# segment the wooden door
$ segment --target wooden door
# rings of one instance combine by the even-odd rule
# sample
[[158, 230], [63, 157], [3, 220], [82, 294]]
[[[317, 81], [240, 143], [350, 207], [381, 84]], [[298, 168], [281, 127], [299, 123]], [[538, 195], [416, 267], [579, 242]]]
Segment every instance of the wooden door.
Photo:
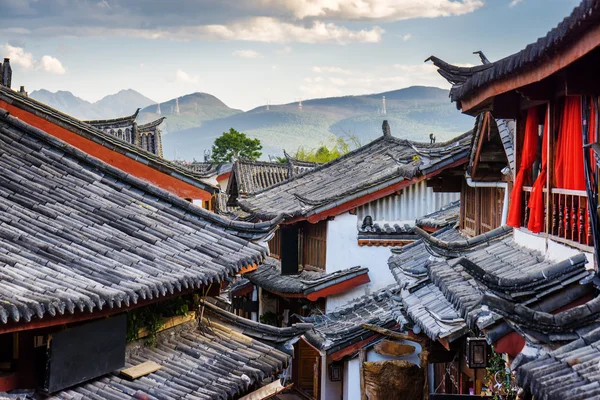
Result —
[[320, 357], [320, 354], [305, 342], [300, 339], [297, 343], [295, 362], [296, 360], [296, 381], [295, 387], [305, 395], [311, 398], [315, 399], [319, 398]]

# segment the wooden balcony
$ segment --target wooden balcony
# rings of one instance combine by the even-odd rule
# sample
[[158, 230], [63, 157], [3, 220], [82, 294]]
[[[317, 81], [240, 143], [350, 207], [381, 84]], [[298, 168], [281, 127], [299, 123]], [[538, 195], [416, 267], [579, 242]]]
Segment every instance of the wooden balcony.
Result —
[[[590, 229], [587, 196], [585, 191], [558, 189], [551, 189], [550, 213], [548, 213], [547, 200], [548, 190], [544, 188], [544, 232], [561, 242], [580, 244], [586, 246], [593, 246], [592, 234]], [[522, 221], [521, 226], [527, 227], [529, 220], [530, 209], [528, 207], [532, 189], [531, 187], [523, 187]], [[550, 214], [550, 223], [548, 223], [548, 214]]]

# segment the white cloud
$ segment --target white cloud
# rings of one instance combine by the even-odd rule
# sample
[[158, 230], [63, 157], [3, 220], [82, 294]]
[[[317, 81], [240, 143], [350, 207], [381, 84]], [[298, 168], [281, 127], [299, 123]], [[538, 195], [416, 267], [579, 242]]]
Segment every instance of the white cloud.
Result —
[[198, 84], [200, 79], [199, 80], [199, 76], [193, 75], [191, 75], [179, 68], [176, 72], [175, 80], [177, 83], [190, 84]]
[[292, 13], [296, 18], [301, 19], [312, 17], [357, 20], [383, 20], [396, 21], [417, 18], [431, 18], [462, 15], [472, 12], [484, 5], [483, 0], [363, 0], [350, 1], [346, 0], [258, 0], [260, 3]]
[[511, 8], [522, 2], [524, 0], [513, 0], [509, 3], [509, 7], [511, 7]]
[[403, 34], [402, 39], [403, 41], [407, 41], [412, 38], [412, 34], [409, 33], [404, 35]]
[[34, 61], [32, 53], [25, 52], [23, 48], [11, 46], [11, 45], [7, 43], [0, 46], [0, 50], [2, 51], [2, 56], [5, 57], [10, 58], [12, 64], [18, 65], [26, 69], [32, 68], [34, 65]]
[[276, 50], [275, 53], [279, 55], [283, 55], [290, 54], [292, 51], [292, 47], [288, 46], [286, 46], [279, 50]]
[[60, 75], [65, 74], [66, 70], [58, 59], [48, 55], [44, 55], [37, 63], [37, 68], [47, 72]]
[[102, 0], [97, 3], [97, 5], [98, 7], [103, 8], [110, 10], [112, 10], [109, 4], [106, 0]]
[[257, 52], [253, 50], [237, 50], [232, 53], [232, 55], [243, 58], [250, 59], [255, 59], [261, 57], [260, 53]]
[[333, 78], [329, 78], [329, 81], [333, 84], [337, 86], [346, 86], [347, 82], [343, 79], [339, 78], [335, 78], [331, 77]]
[[[353, 30], [331, 23], [316, 21], [307, 26], [285, 22], [269, 17], [258, 17], [227, 25], [209, 25], [198, 27], [197, 36], [219, 40], [238, 40], [279, 43], [293, 42], [306, 43], [336, 43], [340, 44], [355, 43], [372, 43], [381, 41], [384, 30], [378, 27], [374, 27], [368, 30]], [[186, 29], [188, 35], [193, 34], [193, 30]]]
[[22, 67], [25, 69], [36, 69], [55, 74], [63, 74], [67, 71], [62, 64], [57, 58], [47, 55], [42, 56], [39, 60], [35, 60], [33, 54], [25, 51], [24, 48], [12, 46], [6, 42], [4, 45], [0, 45], [0, 51], [3, 57], [10, 58], [12, 64], [18, 66]]
[[329, 73], [340, 74], [349, 75], [353, 73], [349, 70], [338, 67], [332, 66], [318, 67], [320, 66], [314, 66], [313, 68], [312, 66], [312, 71], [318, 73]]

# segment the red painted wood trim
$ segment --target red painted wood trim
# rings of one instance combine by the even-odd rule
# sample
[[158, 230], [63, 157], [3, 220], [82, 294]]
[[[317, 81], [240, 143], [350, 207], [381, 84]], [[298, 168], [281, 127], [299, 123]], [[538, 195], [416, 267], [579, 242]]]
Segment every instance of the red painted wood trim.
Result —
[[338, 352], [332, 353], [329, 357], [334, 361], [340, 361], [343, 357], [354, 354], [367, 345], [372, 342], [380, 338], [382, 335], [376, 333], [370, 337], [359, 342], [357, 342], [343, 349], [336, 351]]
[[150, 182], [180, 197], [193, 199], [208, 200], [212, 199], [210, 193], [155, 169], [88, 139], [83, 137], [76, 133], [55, 124], [38, 116], [14, 106], [4, 101], [0, 100], [0, 108], [7, 110], [10, 114], [35, 127], [42, 130], [103, 161], [136, 177]]
[[494, 344], [494, 348], [495, 352], [500, 353], [504, 353], [510, 355], [511, 357], [515, 357], [521, 352], [525, 345], [525, 338], [516, 332], [514, 331], [500, 339]]
[[345, 292], [356, 287], [370, 282], [370, 279], [368, 273], [365, 273], [350, 279], [328, 287], [318, 291], [310, 293], [306, 298], [312, 301], [316, 301], [317, 299]]
[[363, 274], [350, 279], [306, 295], [302, 293], [284, 293], [268, 290], [271, 293], [284, 298], [305, 298], [312, 301], [316, 301], [317, 299], [331, 295], [342, 293], [363, 284], [371, 282], [368, 274]]
[[404, 180], [390, 186], [364, 196], [347, 202], [331, 209], [309, 216], [308, 218], [304, 217], [288, 221], [285, 222], [290, 223], [305, 219], [312, 223], [316, 223], [329, 217], [339, 215], [352, 209], [392, 194], [397, 191], [417, 183], [431, 178], [441, 173], [446, 169], [458, 166], [467, 162], [467, 157], [464, 157], [459, 160], [429, 174], [408, 180]]
[[7, 392], [11, 390], [16, 389], [18, 386], [18, 379], [17, 374], [18, 373], [14, 372], [8, 375], [0, 377], [0, 392]]
[[496, 96], [542, 80], [554, 74], [589, 53], [600, 45], [600, 25], [594, 27], [571, 44], [567, 48], [544, 60], [541, 64], [522, 72], [489, 84], [481, 88], [477, 89], [467, 98], [461, 100], [462, 113], [467, 113], [477, 107], [488, 99]]
[[223, 180], [225, 180], [229, 178], [231, 174], [231, 172], [226, 172], [226, 173], [219, 175], [216, 178], [217, 182], [219, 182]]

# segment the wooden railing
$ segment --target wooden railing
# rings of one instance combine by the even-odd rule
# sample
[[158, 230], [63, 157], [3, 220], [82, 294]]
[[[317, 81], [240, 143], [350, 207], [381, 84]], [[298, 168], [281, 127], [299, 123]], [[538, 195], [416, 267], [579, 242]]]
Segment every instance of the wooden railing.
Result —
[[[548, 193], [547, 189], [544, 189], [544, 198], [543, 202], [544, 212], [544, 232], [548, 233], [553, 236], [564, 240], [589, 246], [593, 245], [592, 236], [589, 221], [589, 216], [587, 199], [587, 195], [585, 191], [561, 189], [551, 189], [551, 205], [550, 222], [548, 225], [547, 199]], [[530, 210], [528, 206], [531, 194], [532, 187], [523, 187], [522, 226], [527, 227], [530, 215]]]

